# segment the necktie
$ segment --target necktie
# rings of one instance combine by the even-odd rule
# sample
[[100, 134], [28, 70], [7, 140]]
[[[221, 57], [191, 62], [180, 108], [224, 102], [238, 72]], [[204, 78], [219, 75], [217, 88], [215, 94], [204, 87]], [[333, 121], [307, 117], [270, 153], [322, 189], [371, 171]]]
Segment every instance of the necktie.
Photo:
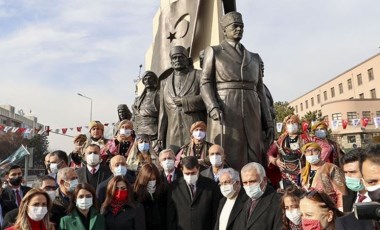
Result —
[[364, 202], [362, 201], [367, 198], [365, 195], [359, 194], [358, 203]]
[[21, 198], [19, 190], [18, 189], [15, 191], [16, 195], [17, 205], [19, 206], [21, 202]]
[[191, 200], [193, 200], [194, 194], [194, 185], [190, 184], [189, 185], [190, 193], [191, 196]]
[[93, 168], [91, 170], [91, 174], [95, 174], [96, 170], [97, 169]]
[[242, 56], [242, 52], [240, 46], [240, 45], [238, 42], [235, 46], [235, 49], [240, 56]]
[[172, 175], [170, 174], [167, 175], [167, 180], [170, 185], [172, 181]]
[[253, 211], [255, 208], [257, 204], [257, 200], [252, 200], [251, 198], [251, 204], [249, 208], [248, 216], [248, 220], [251, 215], [252, 215]]

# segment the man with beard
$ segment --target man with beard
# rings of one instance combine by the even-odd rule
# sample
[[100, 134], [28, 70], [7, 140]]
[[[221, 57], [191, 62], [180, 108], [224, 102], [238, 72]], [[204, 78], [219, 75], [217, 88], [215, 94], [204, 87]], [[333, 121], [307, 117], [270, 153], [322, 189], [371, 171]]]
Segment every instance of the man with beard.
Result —
[[115, 123], [113, 131], [113, 135], [116, 136], [117, 134], [119, 125], [121, 121], [126, 120], [131, 120], [132, 116], [132, 114], [127, 105], [125, 104], [122, 104], [118, 105], [117, 109], [119, 120], [119, 121]]

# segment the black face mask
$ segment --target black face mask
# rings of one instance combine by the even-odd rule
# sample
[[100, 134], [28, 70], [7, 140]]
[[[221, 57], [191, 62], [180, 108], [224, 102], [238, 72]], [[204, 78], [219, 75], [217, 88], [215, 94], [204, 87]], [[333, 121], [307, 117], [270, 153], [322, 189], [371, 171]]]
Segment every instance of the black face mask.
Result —
[[368, 190], [368, 194], [372, 201], [380, 202], [380, 188], [376, 190], [371, 192], [369, 191]]
[[23, 177], [16, 177], [14, 178], [9, 178], [9, 183], [14, 186], [19, 186], [21, 184]]

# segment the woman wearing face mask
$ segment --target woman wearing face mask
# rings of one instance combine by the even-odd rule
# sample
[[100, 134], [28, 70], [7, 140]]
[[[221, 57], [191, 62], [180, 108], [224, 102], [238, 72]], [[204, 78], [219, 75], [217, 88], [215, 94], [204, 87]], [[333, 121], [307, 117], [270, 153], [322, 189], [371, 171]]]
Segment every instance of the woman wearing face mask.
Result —
[[321, 159], [326, 162], [332, 163], [336, 165], [339, 165], [339, 160], [344, 153], [336, 142], [328, 138], [328, 129], [327, 131], [328, 126], [325, 122], [321, 121], [322, 122], [318, 122], [311, 127], [311, 131], [315, 134], [311, 136], [311, 140], [314, 142], [318, 143], [321, 147]]
[[74, 191], [68, 210], [68, 215], [60, 219], [60, 225], [59, 229], [64, 230], [70, 230], [74, 229], [79, 230], [105, 230], [105, 220], [103, 216], [99, 214], [97, 209], [96, 202], [96, 197], [94, 188], [90, 185], [86, 183], [82, 183], [77, 186]]
[[301, 223], [301, 213], [299, 208], [300, 198], [302, 197], [303, 193], [302, 191], [295, 187], [288, 187], [285, 191], [282, 197], [281, 202], [281, 207], [283, 212], [282, 223], [282, 230], [302, 230]]
[[151, 163], [148, 163], [143, 165], [138, 174], [136, 181], [134, 185], [134, 195], [135, 199], [143, 205], [145, 210], [146, 229], [149, 230], [166, 230], [166, 203], [167, 189], [164, 184], [159, 174], [159, 171], [155, 165]]
[[107, 144], [104, 149], [101, 153], [103, 161], [104, 160], [109, 160], [113, 156], [118, 155], [122, 155], [126, 157], [128, 157], [128, 156], [132, 149], [134, 145], [135, 137], [133, 128], [133, 124], [131, 121], [127, 120], [123, 120], [119, 123], [117, 135], [113, 140], [107, 142]]
[[8, 228], [5, 230], [53, 230], [54, 228], [53, 224], [49, 220], [49, 211], [52, 205], [52, 203], [47, 193], [40, 189], [32, 189], [27, 193], [26, 193], [20, 204], [17, 219], [14, 226]]
[[334, 203], [328, 195], [322, 192], [319, 192], [315, 190], [312, 190], [305, 195], [300, 201], [300, 209], [302, 216], [302, 230], [335, 230], [335, 219], [343, 215], [343, 213], [339, 211]]
[[283, 120], [283, 124], [285, 128], [285, 130], [278, 139], [272, 143], [267, 152], [268, 160], [269, 163], [267, 171], [268, 178], [271, 180], [273, 186], [276, 188], [281, 187], [279, 188], [285, 189], [289, 186], [300, 186], [299, 175], [301, 167], [301, 155], [302, 157], [301, 149], [303, 145], [309, 142], [309, 138], [308, 135], [299, 132], [299, 125], [300, 123], [298, 115], [289, 115]]
[[198, 122], [193, 123], [190, 129], [191, 137], [191, 141], [187, 144], [181, 147], [176, 156], [176, 167], [179, 168], [181, 159], [185, 158], [187, 156], [194, 156], [197, 158], [202, 170], [206, 169], [207, 168], [211, 165], [208, 159], [207, 158], [209, 148], [214, 144], [211, 143], [206, 141], [206, 135], [207, 127], [205, 122], [201, 121], [196, 121]]
[[159, 164], [157, 155], [153, 149], [151, 145], [151, 142], [148, 135], [142, 135], [138, 137], [137, 137], [132, 150], [131, 151], [127, 159], [128, 170], [133, 171], [134, 171], [136, 175], [144, 163], [153, 163], [157, 166]]
[[312, 188], [325, 193], [330, 196], [340, 210], [343, 210], [343, 203], [342, 196], [346, 194], [345, 179], [344, 172], [337, 166], [333, 164], [323, 161], [320, 157], [321, 153], [321, 147], [316, 142], [311, 142], [303, 146], [302, 151], [305, 156], [306, 160], [306, 164], [301, 173], [302, 186], [307, 190], [309, 190]]
[[106, 194], [106, 198], [102, 205], [101, 210], [101, 214], [103, 214], [106, 220], [106, 229], [115, 230], [123, 230], [127, 229], [132, 230], [142, 230], [146, 229], [145, 224], [145, 218], [144, 207], [139, 203], [134, 201], [133, 196], [133, 192], [131, 187], [129, 183], [124, 177], [120, 176], [116, 176], [112, 178], [108, 184]]

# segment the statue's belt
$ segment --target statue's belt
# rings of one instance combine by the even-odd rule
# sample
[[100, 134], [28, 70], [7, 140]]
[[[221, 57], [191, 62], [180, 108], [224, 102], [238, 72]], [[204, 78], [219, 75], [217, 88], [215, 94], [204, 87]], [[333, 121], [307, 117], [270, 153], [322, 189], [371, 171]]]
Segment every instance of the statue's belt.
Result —
[[256, 84], [252, 82], [220, 82], [216, 84], [217, 90], [232, 89], [238, 89], [251, 90], [256, 91]]

